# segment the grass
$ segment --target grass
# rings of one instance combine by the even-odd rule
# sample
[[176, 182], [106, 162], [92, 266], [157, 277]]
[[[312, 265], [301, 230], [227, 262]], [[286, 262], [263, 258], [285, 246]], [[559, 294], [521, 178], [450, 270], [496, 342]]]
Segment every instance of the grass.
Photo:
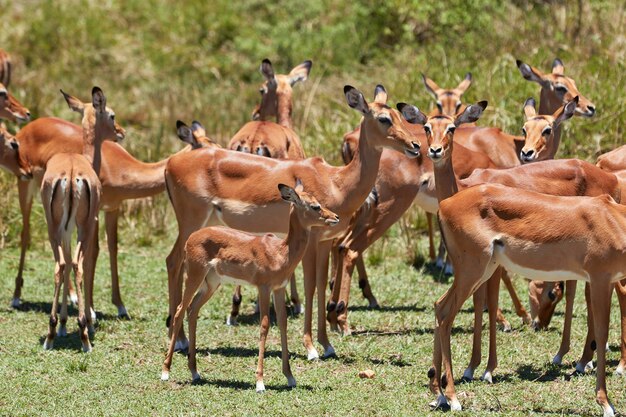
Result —
[[[225, 326], [232, 286], [224, 286], [204, 308], [199, 321], [199, 370], [205, 380], [192, 386], [184, 355], [175, 355], [170, 383], [158, 380], [167, 342], [164, 321], [166, 314], [166, 274], [162, 256], [171, 244], [165, 239], [152, 247], [132, 249], [123, 246], [120, 258], [125, 301], [133, 320], [117, 320], [110, 298], [106, 255], [99, 261], [95, 299], [99, 318], [92, 354], [81, 354], [74, 309], [68, 323], [69, 337], [57, 340], [54, 351], [42, 351], [41, 344], [46, 332], [51, 298], [52, 261], [42, 243], [31, 253], [24, 291], [25, 304], [18, 312], [4, 306], [0, 312], [0, 415], [56, 415], [86, 411], [90, 415], [303, 415], [419, 415], [427, 413], [431, 398], [426, 385], [432, 350], [433, 302], [447, 287], [422, 270], [413, 269], [397, 257], [384, 257], [380, 265], [369, 265], [373, 286], [383, 309], [368, 310], [355, 285], [351, 321], [355, 334], [345, 338], [330, 334], [339, 358], [308, 363], [301, 341], [302, 317], [290, 318], [288, 326], [292, 368], [299, 387], [289, 391], [280, 369], [280, 342], [278, 328], [272, 325], [268, 339], [265, 382], [268, 390], [259, 396], [254, 389], [259, 320], [253, 312], [253, 291], [246, 288], [240, 326], [233, 329]], [[585, 331], [585, 308], [580, 296], [575, 307], [572, 349], [561, 368], [549, 364], [559, 344], [563, 315], [558, 313], [548, 330], [536, 333], [523, 326], [513, 314], [508, 294], [500, 296], [505, 313], [514, 325], [513, 333], [498, 333], [499, 362], [493, 386], [478, 382], [457, 386], [465, 411], [462, 415], [597, 414], [594, 397], [595, 375], [565, 380], [582, 348]], [[459, 378], [470, 356], [472, 315], [469, 303], [455, 322], [452, 347], [456, 374]], [[608, 388], [617, 410], [624, 410], [626, 390], [622, 379], [611, 374], [618, 361], [618, 308], [614, 305], [611, 325]], [[12, 277], [18, 260], [17, 250], [3, 252], [2, 275]], [[0, 287], [7, 307], [13, 281], [6, 279]], [[358, 379], [359, 370], [372, 369], [377, 374], [373, 380]], [[397, 238], [388, 239], [389, 251], [403, 243]], [[519, 293], [524, 294], [524, 280], [515, 280]]]
[[[0, 0], [3, 22], [0, 46], [13, 54], [14, 68], [11, 90], [37, 117], [54, 115], [78, 122], [60, 97], [59, 88], [86, 99], [93, 84], [101, 85], [127, 134], [126, 148], [140, 159], [153, 162], [181, 148], [174, 134], [175, 119], [202, 121], [212, 137], [224, 144], [247, 119], [258, 98], [258, 63], [268, 56], [280, 74], [306, 59], [314, 60], [310, 80], [294, 89], [294, 122], [308, 155], [323, 155], [328, 161], [339, 163], [340, 137], [358, 122], [358, 114], [346, 107], [341, 91], [344, 84], [353, 84], [371, 97], [376, 82], [385, 84], [392, 102], [406, 101], [428, 110], [434, 103], [421, 84], [421, 71], [443, 86], [455, 86], [469, 70], [475, 81], [465, 97], [466, 102], [488, 99], [490, 104], [481, 122], [515, 134], [522, 127], [522, 105], [527, 97], [538, 95], [538, 86], [524, 81], [514, 65], [517, 57], [547, 72], [557, 55], [583, 94], [597, 105], [597, 116], [590, 120], [577, 118], [565, 123], [559, 156], [590, 159], [623, 143], [626, 33], [625, 4], [611, 0], [584, 2], [525, 0], [502, 2], [493, 0], [430, 2], [412, 0], [333, 2], [327, 0], [269, 2], [261, 0], [189, 0], [174, 4], [166, 0], [114, 0], [95, 2], [84, 0]], [[410, 265], [425, 254], [422, 213], [415, 209], [368, 251], [369, 271], [382, 311], [369, 311], [355, 292], [351, 320], [356, 336], [332, 337], [339, 359], [307, 363], [301, 344], [302, 317], [289, 322], [292, 366], [300, 387], [288, 392], [280, 370], [278, 330], [271, 328], [265, 395], [256, 395], [253, 388], [258, 329], [251, 303], [253, 292], [246, 290], [242, 326], [227, 329], [223, 324], [229, 307], [230, 288], [222, 289], [202, 312], [199, 327], [199, 368], [206, 382], [191, 386], [184, 356], [176, 355], [170, 383], [158, 381], [165, 348], [166, 278], [164, 257], [173, 243], [175, 222], [166, 197], [125, 203], [121, 222], [120, 267], [125, 299], [133, 321], [118, 321], [111, 303], [105, 249], [97, 271], [96, 304], [101, 316], [92, 354], [81, 355], [74, 319], [69, 324], [70, 335], [52, 352], [42, 352], [41, 344], [47, 325], [52, 289], [52, 263], [41, 206], [36, 205], [33, 215], [33, 250], [28, 254], [23, 310], [0, 309], [0, 415], [59, 415], [86, 407], [93, 415], [295, 415], [419, 415], [428, 412], [427, 371], [432, 353], [433, 301], [449, 287]], [[559, 344], [562, 315], [555, 318], [549, 331], [536, 333], [522, 327], [512, 314], [509, 298], [503, 294], [501, 301], [516, 330], [498, 335], [500, 362], [493, 387], [478, 382], [457, 387], [467, 415], [596, 414], [593, 375], [564, 381], [571, 367], [555, 368], [549, 363]], [[0, 297], [8, 305], [17, 263], [20, 220], [14, 177], [0, 176], [0, 247], [2, 251]], [[456, 322], [452, 348], [458, 377], [469, 359], [471, 318], [468, 305]], [[576, 359], [585, 335], [585, 310], [581, 299], [576, 303], [572, 351], [565, 361]], [[626, 410], [623, 379], [608, 377], [609, 390], [617, 410]], [[613, 307], [611, 369], [616, 365], [617, 311]], [[373, 380], [359, 380], [358, 371], [370, 368], [377, 373]], [[525, 292], [523, 280], [517, 280], [520, 296]]]

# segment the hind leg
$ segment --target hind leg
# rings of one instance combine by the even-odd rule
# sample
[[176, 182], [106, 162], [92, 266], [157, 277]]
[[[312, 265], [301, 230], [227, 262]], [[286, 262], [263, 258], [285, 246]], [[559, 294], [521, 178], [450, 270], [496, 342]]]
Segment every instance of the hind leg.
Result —
[[269, 287], [265, 286], [259, 286], [259, 292], [260, 324], [260, 332], [259, 347], [258, 360], [256, 372], [256, 392], [259, 393], [266, 391], [263, 380], [264, 374], [264, 358], [266, 341], [269, 328], [269, 315], [270, 293]]
[[294, 271], [290, 278], [290, 300], [293, 305], [293, 311], [294, 315], [298, 315], [302, 313], [302, 305], [299, 296], [297, 288], [296, 276]]
[[82, 240], [79, 235], [79, 239], [72, 264], [75, 273], [76, 285], [76, 289], [78, 300], [78, 320], [79, 332], [82, 344], [82, 348], [84, 352], [90, 352], [92, 348], [90, 343], [87, 326], [88, 324], [88, 320], [85, 309], [85, 303], [83, 291], [84, 263], [85, 263], [84, 252], [84, 246], [88, 239]]
[[487, 292], [487, 286], [483, 284], [473, 295], [474, 313], [473, 336], [472, 354], [471, 355], [470, 362], [463, 374], [462, 380], [467, 381], [472, 381], [474, 376], [474, 372], [481, 362], [481, 351], [483, 316], [483, 307], [485, 303]]
[[230, 315], [227, 318], [226, 324], [229, 326], [234, 326], [238, 325], [237, 318], [239, 314], [240, 306], [242, 301], [241, 286], [236, 284], [232, 298], [232, 302], [231, 311]]
[[281, 350], [282, 370], [284, 375], [287, 379], [287, 383], [289, 387], [296, 387], [296, 381], [292, 373], [289, 362], [289, 355], [287, 333], [287, 327], [286, 306], [284, 301], [285, 297], [285, 288], [280, 288], [274, 291], [274, 305], [276, 313], [278, 326], [279, 326], [281, 337]]
[[623, 376], [625, 372], [626, 366], [626, 280], [623, 280], [617, 283], [616, 283], [615, 287], [619, 303], [621, 315], [621, 326], [620, 361], [618, 366], [616, 369], [616, 373], [621, 376]]
[[502, 268], [499, 266], [487, 282], [487, 297], [489, 321], [489, 356], [486, 370], [482, 377], [484, 381], [491, 383], [493, 382], [492, 377], [493, 372], [497, 366], [497, 351], [496, 347], [497, 341], [497, 331], [496, 327], [497, 323], [496, 317], [499, 310], [498, 306], [499, 300], [499, 288]]
[[606, 345], [608, 338], [609, 323], [610, 317], [611, 297], [613, 289], [608, 276], [597, 276], [590, 288], [591, 308], [593, 309], [594, 329], [594, 334], [597, 345], [596, 394], [596, 402], [603, 408], [604, 416], [609, 417], [614, 416], [614, 409], [608, 397], [606, 386]]
[[200, 309], [213, 295], [219, 286], [219, 280], [217, 276], [210, 271], [207, 275], [204, 282], [201, 286], [200, 289], [193, 299], [188, 310], [189, 336], [188, 367], [192, 375], [192, 381], [198, 381], [201, 377], [197, 370], [196, 348], [197, 322]]
[[563, 331], [561, 344], [558, 352], [553, 359], [553, 364], [561, 365], [562, 359], [570, 350], [571, 332], [571, 327], [572, 323], [574, 302], [576, 291], [577, 281], [573, 280], [569, 281], [566, 281], [565, 286], [566, 284], [565, 290], [566, 306]]
[[49, 327], [48, 334], [44, 342], [43, 347], [45, 350], [49, 350], [53, 348], [54, 340], [56, 333], [56, 328], [58, 320], [57, 315], [58, 301], [60, 289], [65, 272], [66, 264], [65, 257], [61, 245], [56, 245], [51, 241], [55, 255], [54, 289], [53, 299], [49, 321]]
[[58, 337], [66, 337], [67, 335], [68, 306], [70, 278], [70, 268], [64, 268], [63, 273], [63, 292], [61, 308], [60, 319], [60, 325], [58, 333]]

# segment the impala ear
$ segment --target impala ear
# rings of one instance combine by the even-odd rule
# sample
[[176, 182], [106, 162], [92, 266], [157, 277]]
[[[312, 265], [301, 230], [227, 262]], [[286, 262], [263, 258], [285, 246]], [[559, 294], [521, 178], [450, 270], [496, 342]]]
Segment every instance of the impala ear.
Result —
[[536, 110], [536, 104], [534, 99], [532, 98], [528, 98], [525, 102], [523, 108], [524, 114], [527, 120], [537, 115]]
[[62, 90], [59, 91], [63, 94], [63, 95], [68, 105], [71, 110], [82, 114], [84, 110], [85, 105], [81, 100], [66, 93]]
[[552, 73], [556, 75], [563, 75], [564, 71], [564, 66], [562, 61], [558, 58], [556, 58], [553, 62], [552, 69]]
[[300, 198], [294, 188], [284, 184], [280, 184], [279, 183], [278, 188], [281, 194], [282, 199], [291, 203], [298, 204], [301, 202]]
[[270, 60], [266, 58], [265, 60], [264, 58], [260, 67], [260, 71], [267, 81], [271, 81], [270, 82], [275, 80], [275, 76], [273, 68]]
[[290, 85], [292, 86], [298, 82], [307, 80], [309, 74], [312, 66], [312, 61], [307, 60], [292, 69], [288, 75]]
[[579, 98], [577, 95], [576, 97], [558, 109], [553, 115], [555, 121], [555, 125], [558, 125], [563, 122], [571, 118], [574, 114], [578, 104]]
[[464, 94], [467, 89], [471, 86], [472, 82], [472, 75], [469, 71], [465, 76], [464, 81], [463, 79], [455, 89], [458, 93], [460, 95]]
[[456, 117], [454, 123], [457, 127], [462, 124], [468, 123], [472, 123], [478, 120], [489, 103], [486, 101], [481, 101], [467, 107], [460, 115]]
[[362, 93], [358, 90], [352, 86], [346, 85], [344, 88], [344, 93], [346, 97], [348, 105], [352, 108], [357, 110], [364, 115], [370, 114], [370, 110], [368, 105]]
[[415, 106], [410, 104], [400, 102], [396, 104], [397, 109], [401, 112], [403, 116], [409, 123], [414, 124], [419, 124], [424, 125], [427, 121], [427, 116], [422, 112]]
[[425, 87], [428, 92], [431, 93], [437, 100], [437, 95], [436, 91], [441, 89], [440, 88], [433, 80], [429, 78], [424, 74], [422, 72], [422, 79]]
[[385, 105], [386, 104], [388, 99], [388, 95], [384, 87], [384, 86], [380, 85], [380, 84], [376, 86], [374, 96], [374, 102]]
[[515, 61], [522, 75], [526, 80], [535, 82], [539, 83], [542, 87], [549, 88], [550, 86], [550, 80], [545, 80], [545, 76], [542, 72], [535, 68], [525, 63], [520, 60]]
[[94, 86], [92, 90], [92, 104], [94, 108], [95, 109], [99, 112], [101, 113], [106, 111], [106, 98], [104, 94], [100, 88], [96, 86]]
[[206, 130], [203, 125], [199, 122], [195, 120], [193, 121], [192, 122], [191, 129], [194, 137], [197, 139], [197, 138], [206, 137]]
[[304, 189], [303, 184], [300, 178], [296, 178], [295, 188], [294, 186], [294, 188], [297, 193], [301, 193]]
[[191, 129], [183, 122], [178, 119], [176, 123], [177, 131], [177, 135], [179, 139], [186, 143], [190, 144], [195, 150], [198, 146], [198, 143], [195, 138]]

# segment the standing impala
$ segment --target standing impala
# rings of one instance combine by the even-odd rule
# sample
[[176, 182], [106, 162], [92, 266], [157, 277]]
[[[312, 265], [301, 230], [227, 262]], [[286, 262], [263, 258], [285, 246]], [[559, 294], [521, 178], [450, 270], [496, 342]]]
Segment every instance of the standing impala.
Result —
[[[274, 232], [286, 233], [288, 228], [286, 207], [278, 201], [274, 188], [276, 183], [292, 183], [300, 177], [309, 191], [324, 206], [336, 213], [341, 219], [340, 225], [332, 229], [313, 233], [303, 260], [306, 303], [305, 316], [304, 343], [309, 360], [319, 357], [311, 338], [312, 302], [317, 287], [318, 294], [318, 340], [323, 347], [325, 356], [334, 355], [334, 350], [328, 339], [324, 311], [329, 256], [332, 240], [343, 233], [351, 216], [368, 196], [375, 181], [382, 150], [385, 146], [415, 157], [419, 154], [419, 147], [414, 138], [404, 127], [400, 113], [377, 99], [371, 103], [366, 102], [361, 92], [347, 85], [344, 91], [349, 106], [359, 111], [363, 117], [359, 147], [352, 162], [346, 166], [338, 167], [330, 166], [320, 157], [297, 161], [276, 160], [238, 152], [215, 149], [206, 149], [188, 153], [188, 158], [171, 157], [166, 168], [166, 183], [179, 226], [179, 235], [167, 260], [169, 293], [169, 312], [172, 317], [180, 301], [182, 286], [181, 273], [183, 258], [183, 246], [189, 235], [205, 225], [225, 224], [230, 227], [254, 233]], [[182, 331], [177, 336], [177, 348], [184, 349], [187, 344]]]
[[[292, 88], [296, 83], [307, 80], [313, 63], [309, 60], [305, 61], [292, 69], [289, 74], [275, 74], [270, 59], [264, 59], [259, 70], [266, 79], [259, 90], [261, 94], [261, 102], [254, 109], [252, 115], [253, 121], [247, 123], [233, 136], [228, 145], [228, 149], [280, 159], [300, 160], [305, 158], [305, 153], [299, 138], [293, 129], [292, 112]], [[227, 320], [227, 325], [236, 325], [242, 299], [240, 286], [236, 285], [231, 312]], [[295, 273], [290, 278], [291, 301], [295, 315], [301, 313], [302, 308], [297, 289]], [[270, 120], [276, 118], [276, 123]]]
[[290, 368], [287, 341], [287, 327], [285, 297], [285, 288], [298, 263], [302, 260], [313, 227], [333, 226], [339, 223], [337, 215], [321, 206], [313, 196], [303, 191], [302, 184], [298, 181], [295, 189], [283, 184], [277, 184], [282, 199], [291, 203], [288, 232], [283, 240], [271, 234], [258, 236], [224, 227], [208, 227], [192, 233], [185, 245], [185, 266], [188, 274], [182, 301], [178, 307], [172, 323], [173, 330], [167, 355], [163, 367], [162, 380], [168, 379], [178, 331], [182, 325], [184, 314], [188, 310], [190, 339], [188, 365], [194, 381], [200, 378], [196, 365], [196, 329], [199, 310], [211, 297], [222, 282], [253, 285], [258, 288], [261, 326], [258, 363], [256, 374], [256, 392], [265, 392], [263, 360], [269, 325], [270, 296], [273, 292], [276, 313], [281, 335], [283, 373], [287, 379], [289, 387], [295, 387], [296, 383]]
[[[70, 277], [70, 261], [75, 274], [78, 302], [78, 322], [83, 351], [92, 351], [87, 328], [92, 321], [91, 314], [85, 314], [85, 301], [83, 297], [83, 279], [84, 265], [95, 261], [88, 258], [89, 248], [97, 237], [96, 227], [102, 187], [98, 175], [101, 164], [101, 146], [105, 138], [115, 137], [116, 127], [113, 111], [106, 106], [106, 99], [103, 93], [97, 86], [92, 89], [92, 103], [86, 104], [77, 99], [62, 92], [71, 109], [82, 114], [83, 118], [82, 122], [84, 142], [82, 154], [66, 153], [56, 154], [48, 161], [41, 188], [41, 195], [47, 222], [49, 239], [55, 260], [54, 291], [48, 334], [43, 345], [45, 349], [52, 349], [56, 333], [58, 300], [61, 284], [64, 287], [59, 335], [66, 336], [67, 308]], [[74, 228], [77, 228], [77, 246], [73, 258], [70, 245]], [[94, 283], [87, 281], [87, 288]]]

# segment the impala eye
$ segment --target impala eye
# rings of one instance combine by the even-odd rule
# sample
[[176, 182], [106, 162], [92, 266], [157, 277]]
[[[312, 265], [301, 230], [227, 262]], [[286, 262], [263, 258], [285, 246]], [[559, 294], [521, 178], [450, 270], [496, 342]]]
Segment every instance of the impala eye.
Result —
[[382, 116], [378, 118], [378, 121], [382, 123], [382, 124], [391, 125], [392, 123], [391, 119], [389, 117], [385, 116]]
[[321, 206], [319, 205], [311, 205], [311, 208], [316, 211], [320, 211], [321, 210]]
[[427, 135], [430, 135], [432, 133], [431, 128], [429, 125], [424, 125], [424, 130]]
[[556, 91], [561, 94], [564, 94], [568, 92], [568, 90], [565, 86], [561, 85], [556, 85], [555, 88]]
[[552, 133], [552, 131], [551, 127], [546, 127], [542, 132], [543, 135], [548, 136]]
[[447, 129], [447, 133], [451, 134], [455, 134], [454, 133], [456, 129], [456, 127], [454, 126], [448, 126]]
[[525, 138], [527, 135], [527, 133], [525, 128], [523, 126], [522, 129], [522, 134]]

